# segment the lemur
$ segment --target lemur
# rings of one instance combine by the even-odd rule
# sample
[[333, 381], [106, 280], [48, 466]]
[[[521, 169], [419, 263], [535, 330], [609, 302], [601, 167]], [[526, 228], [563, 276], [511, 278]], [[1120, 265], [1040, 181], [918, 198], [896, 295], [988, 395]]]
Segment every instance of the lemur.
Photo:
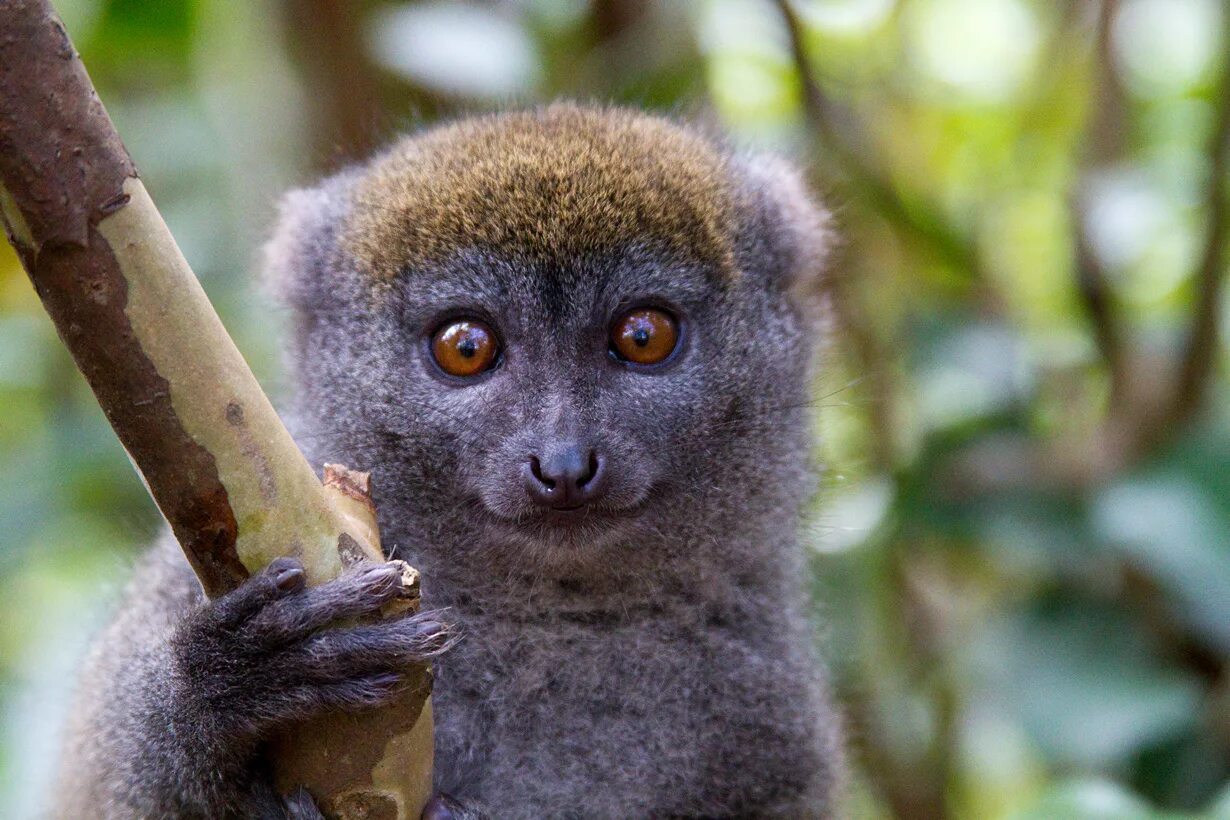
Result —
[[287, 355], [295, 389], [287, 420], [309, 459], [372, 471], [384, 543], [422, 572], [424, 614], [388, 623], [355, 622], [398, 592], [388, 570], [368, 564], [320, 587], [304, 588], [302, 566], [281, 558], [230, 594], [208, 601], [169, 538], [141, 562], [116, 619], [98, 638], [86, 663], [63, 765], [57, 812], [64, 817], [308, 817], [313, 808], [274, 794], [261, 746], [270, 733], [328, 709], [364, 709], [388, 699], [407, 664], [435, 656], [436, 789], [429, 816], [511, 818], [832, 817], [843, 770], [840, 723], [816, 654], [799, 530], [802, 506], [814, 490], [807, 402], [819, 330], [812, 302], [830, 239], [828, 213], [809, 196], [800, 173], [782, 160], [743, 152], [700, 127], [632, 110], [559, 103], [538, 108], [461, 119], [405, 137], [372, 159], [286, 197], [266, 257], [267, 275], [292, 316]]

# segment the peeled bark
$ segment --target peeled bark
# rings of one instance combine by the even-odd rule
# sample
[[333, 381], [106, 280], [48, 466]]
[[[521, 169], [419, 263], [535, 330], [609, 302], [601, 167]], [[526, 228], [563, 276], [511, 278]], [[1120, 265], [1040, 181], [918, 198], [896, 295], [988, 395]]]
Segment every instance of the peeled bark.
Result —
[[[277, 556], [292, 555], [303, 561], [310, 584], [336, 576], [352, 557], [383, 560], [364, 476], [337, 469], [324, 487], [293, 441], [221, 323], [149, 197], [57, 15], [46, 0], [8, 0], [0, 5], [0, 210], [8, 235], [45, 307], [210, 597], [224, 594]], [[388, 709], [308, 726], [281, 745], [275, 765], [281, 783], [306, 786], [332, 816], [350, 818], [416, 818], [428, 796], [431, 766], [430, 671], [421, 667], [409, 672], [410, 685], [401, 701]]]

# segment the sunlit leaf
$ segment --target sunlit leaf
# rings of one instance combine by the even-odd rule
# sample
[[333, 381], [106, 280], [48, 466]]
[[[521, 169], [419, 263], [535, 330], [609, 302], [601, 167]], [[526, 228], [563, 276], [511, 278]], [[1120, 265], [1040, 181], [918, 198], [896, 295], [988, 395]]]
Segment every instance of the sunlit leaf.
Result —
[[1230, 523], [1199, 485], [1182, 476], [1172, 474], [1134, 480], [1111, 487], [1100, 495], [1094, 507], [1094, 521], [1103, 537], [1159, 580], [1173, 596], [1179, 615], [1196, 627], [1209, 640], [1226, 649], [1230, 649]]
[[1010, 820], [1153, 820], [1162, 816], [1153, 812], [1145, 802], [1117, 784], [1104, 780], [1082, 780], [1061, 784], [1044, 794], [1034, 806], [1010, 816]]

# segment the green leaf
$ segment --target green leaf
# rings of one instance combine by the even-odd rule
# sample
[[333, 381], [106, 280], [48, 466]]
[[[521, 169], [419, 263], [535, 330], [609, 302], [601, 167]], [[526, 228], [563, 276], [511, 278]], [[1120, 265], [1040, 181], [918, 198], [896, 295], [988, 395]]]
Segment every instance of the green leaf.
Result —
[[1093, 768], [1125, 764], [1141, 749], [1193, 728], [1202, 691], [1196, 681], [1156, 659], [1132, 620], [1117, 610], [1066, 599], [1047, 608], [1036, 608], [1017, 613], [985, 631], [975, 651], [976, 664], [982, 668], [984, 691], [1018, 719], [1052, 760]]
[[1073, 781], [1061, 784], [1047, 792], [1032, 806], [1010, 816], [1010, 820], [1148, 820], [1159, 817], [1147, 804], [1121, 786], [1111, 781], [1090, 779]]

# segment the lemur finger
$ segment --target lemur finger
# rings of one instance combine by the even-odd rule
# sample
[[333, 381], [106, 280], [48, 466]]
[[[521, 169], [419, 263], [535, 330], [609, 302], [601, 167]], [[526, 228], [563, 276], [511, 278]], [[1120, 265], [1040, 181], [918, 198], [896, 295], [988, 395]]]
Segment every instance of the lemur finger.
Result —
[[208, 608], [211, 618], [222, 627], [230, 629], [237, 627], [277, 599], [303, 589], [305, 582], [304, 568], [298, 560], [290, 558], [277, 558], [257, 574], [249, 578], [236, 589], [211, 603]]
[[385, 672], [334, 683], [301, 686], [286, 692], [282, 699], [282, 717], [298, 719], [332, 709], [339, 709], [352, 711], [373, 708], [389, 702], [398, 692], [405, 680], [401, 674]]
[[423, 662], [439, 654], [451, 645], [455, 634], [431, 612], [418, 615], [394, 619], [373, 624], [325, 631], [314, 636], [294, 651], [301, 657], [303, 672], [314, 680], [337, 680], [361, 674], [402, 669], [411, 664]]
[[277, 794], [271, 781], [263, 777], [257, 777], [253, 781], [248, 792], [238, 803], [234, 815], [249, 820], [296, 820], [301, 816], [307, 820], [324, 820], [320, 814], [295, 815], [291, 811], [290, 803]]
[[285, 798], [285, 808], [287, 817], [291, 820], [325, 820], [324, 816], [311, 796], [305, 788], [301, 787]]
[[466, 804], [449, 795], [438, 791], [426, 804], [421, 815], [421, 820], [487, 820], [487, 815], [475, 807]]
[[289, 642], [305, 638], [328, 624], [377, 612], [382, 606], [398, 597], [402, 593], [400, 572], [394, 565], [365, 562], [349, 569], [334, 580], [274, 602], [252, 620], [251, 628], [265, 635], [271, 640]]

